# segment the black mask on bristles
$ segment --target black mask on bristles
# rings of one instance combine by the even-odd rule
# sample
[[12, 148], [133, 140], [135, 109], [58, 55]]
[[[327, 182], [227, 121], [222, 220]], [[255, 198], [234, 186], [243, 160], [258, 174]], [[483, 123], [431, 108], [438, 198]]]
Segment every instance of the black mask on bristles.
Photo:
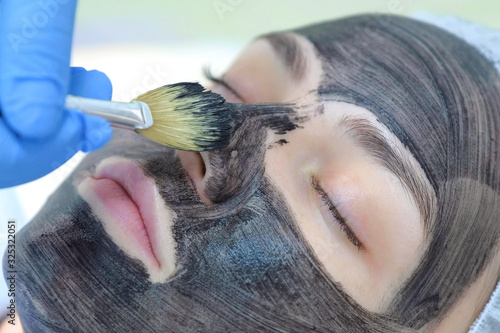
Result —
[[186, 82], [181, 82], [160, 87], [138, 96], [135, 100], [145, 102], [149, 106], [153, 119], [153, 126], [146, 129], [136, 129], [137, 132], [151, 140], [160, 144], [183, 150], [198, 151], [213, 150], [223, 148], [229, 144], [231, 125], [231, 114], [234, 107], [231, 103], [227, 103], [223, 97], [210, 91], [205, 91], [204, 87], [198, 83]]

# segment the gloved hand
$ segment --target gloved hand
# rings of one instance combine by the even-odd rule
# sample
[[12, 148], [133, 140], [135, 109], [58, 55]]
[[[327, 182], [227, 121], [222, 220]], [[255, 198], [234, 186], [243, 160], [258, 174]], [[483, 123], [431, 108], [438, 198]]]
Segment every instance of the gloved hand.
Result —
[[64, 110], [64, 102], [67, 94], [110, 100], [112, 88], [110, 81], [105, 74], [97, 71], [87, 71], [82, 68], [70, 68], [70, 56], [76, 6], [76, 0], [0, 0], [0, 188], [8, 187], [28, 182], [43, 176], [60, 166], [80, 150], [86, 152], [99, 148], [108, 141], [112, 133], [109, 123], [103, 118], [83, 114], [75, 110]]

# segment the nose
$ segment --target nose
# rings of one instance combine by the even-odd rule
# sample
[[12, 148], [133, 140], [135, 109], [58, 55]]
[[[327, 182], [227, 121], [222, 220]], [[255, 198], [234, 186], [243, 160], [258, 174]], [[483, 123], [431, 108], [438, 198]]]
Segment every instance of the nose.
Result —
[[260, 186], [264, 172], [264, 159], [267, 146], [268, 136], [273, 133], [281, 135], [298, 127], [298, 123], [303, 120], [289, 104], [235, 104], [235, 111], [232, 117], [232, 126], [229, 145], [221, 149], [201, 153], [195, 152], [178, 151], [177, 155], [181, 163], [191, 179], [201, 201], [208, 204], [221, 204], [237, 196], [241, 198], [254, 192]]
[[[250, 195], [261, 185], [264, 172], [264, 161], [267, 145], [268, 135], [273, 133], [278, 134], [283, 134], [298, 127], [299, 118], [296, 111], [289, 104], [236, 104], [232, 123], [231, 138], [228, 146], [221, 149], [203, 153], [200, 155], [205, 166], [205, 174], [201, 183], [203, 192], [207, 199], [214, 203], [222, 203], [238, 196]], [[198, 161], [197, 174], [201, 175], [203, 168]]]

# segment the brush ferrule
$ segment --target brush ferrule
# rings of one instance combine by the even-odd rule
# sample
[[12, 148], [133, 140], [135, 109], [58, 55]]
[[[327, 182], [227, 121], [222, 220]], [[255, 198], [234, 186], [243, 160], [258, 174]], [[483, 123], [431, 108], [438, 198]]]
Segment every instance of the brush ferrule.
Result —
[[145, 129], [150, 127], [153, 125], [153, 121], [150, 109], [146, 103], [134, 100], [130, 103], [98, 100], [69, 95], [67, 95], [65, 106], [68, 109], [76, 109], [81, 110], [86, 113], [103, 117], [110, 121], [113, 126], [118, 127], [132, 129]]

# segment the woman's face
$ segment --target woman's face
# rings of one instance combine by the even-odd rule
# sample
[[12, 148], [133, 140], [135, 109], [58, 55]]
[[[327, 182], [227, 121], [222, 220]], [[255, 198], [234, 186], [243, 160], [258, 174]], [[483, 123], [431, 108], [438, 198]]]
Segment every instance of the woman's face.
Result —
[[[289, 34], [286, 39], [273, 36], [256, 40], [247, 48], [222, 77], [229, 87], [217, 83], [212, 89], [233, 103], [293, 103], [299, 106], [299, 111], [310, 117], [301, 127], [284, 135], [270, 135], [267, 140], [267, 149], [264, 162], [267, 175], [284, 196], [302, 233], [331, 278], [336, 281], [360, 304], [371, 311], [381, 312], [401, 283], [411, 274], [425, 248], [425, 225], [415, 197], [420, 193], [414, 193], [404, 184], [405, 172], [412, 173], [420, 182], [420, 191], [431, 192], [431, 188], [418, 164], [397, 138], [388, 131], [368, 110], [347, 103], [319, 101], [316, 91], [322, 77], [322, 67], [312, 45], [304, 37]], [[407, 170], [389, 169], [379, 158], [392, 154], [385, 147], [390, 147]], [[190, 164], [189, 160], [193, 153], [178, 152], [188, 171], [193, 170], [192, 176], [198, 180], [196, 163]], [[203, 192], [203, 181], [199, 180], [198, 193]], [[287, 59], [293, 51], [294, 60]]]
[[[112, 141], [103, 149], [90, 155], [51, 199], [40, 215], [18, 235], [24, 255], [18, 261], [23, 270], [18, 279], [24, 288], [20, 298], [20, 313], [27, 327], [49, 329], [62, 323], [72, 329], [145, 327], [151, 331], [188, 327], [187, 331], [203, 328], [215, 331], [229, 326], [233, 331], [285, 327], [301, 330], [312, 326], [342, 331], [394, 327], [381, 316], [421, 260], [426, 248], [430, 219], [434, 213], [434, 193], [419, 164], [397, 138], [368, 110], [351, 104], [320, 100], [316, 92], [323, 73], [322, 65], [311, 43], [297, 34], [265, 36], [251, 43], [212, 89], [233, 103], [270, 103], [278, 105], [262, 107], [268, 114], [260, 113], [258, 104], [247, 115], [243, 114], [228, 149], [207, 153], [174, 151], [151, 142], [136, 134], [117, 130]], [[327, 314], [335, 325], [323, 322], [317, 326]], [[295, 124], [283, 130], [278, 122]], [[362, 323], [357, 329], [352, 321]]]

